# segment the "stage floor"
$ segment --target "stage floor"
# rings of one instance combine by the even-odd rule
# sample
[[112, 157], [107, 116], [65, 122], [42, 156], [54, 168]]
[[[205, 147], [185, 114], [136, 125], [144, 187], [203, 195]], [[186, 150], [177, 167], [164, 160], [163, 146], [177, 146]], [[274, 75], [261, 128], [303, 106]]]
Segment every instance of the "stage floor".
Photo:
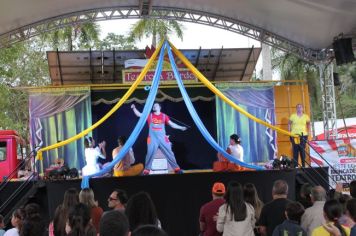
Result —
[[[285, 180], [289, 185], [289, 192], [288, 197], [295, 200], [297, 184], [297, 176], [301, 170], [294, 169], [292, 170], [277, 170], [234, 172], [213, 172], [209, 171], [205, 172], [178, 174], [154, 175], [144, 176], [96, 178], [90, 180], [90, 186], [94, 191], [95, 197], [99, 204], [104, 210], [108, 210], [107, 205], [107, 199], [113, 189], [118, 188], [126, 190], [129, 196], [141, 191], [145, 191], [150, 194], [156, 206], [159, 218], [162, 223], [164, 229], [172, 236], [193, 236], [198, 235], [199, 229], [199, 224], [198, 220], [200, 207], [205, 203], [211, 200], [211, 187], [214, 182], [218, 181], [226, 184], [230, 181], [234, 180], [242, 184], [249, 183], [255, 184], [262, 202], [269, 202], [272, 198], [271, 193], [273, 182], [279, 179]], [[65, 190], [71, 187], [74, 187], [80, 190], [81, 179], [67, 180], [45, 181], [38, 191], [36, 195], [31, 198], [31, 202], [36, 202], [41, 205], [47, 220], [52, 219], [55, 209], [62, 201]], [[19, 182], [10, 183], [15, 189]], [[304, 170], [315, 174], [315, 169]]]

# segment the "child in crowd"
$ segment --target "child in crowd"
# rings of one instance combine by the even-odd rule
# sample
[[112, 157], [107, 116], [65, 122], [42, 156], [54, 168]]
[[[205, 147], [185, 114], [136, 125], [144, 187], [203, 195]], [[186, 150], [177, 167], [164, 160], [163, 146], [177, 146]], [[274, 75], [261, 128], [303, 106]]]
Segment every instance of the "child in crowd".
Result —
[[19, 236], [22, 226], [25, 215], [25, 213], [23, 209], [21, 208], [14, 210], [11, 220], [11, 223], [14, 228], [12, 228], [8, 230], [5, 232], [4, 236]]
[[340, 225], [339, 220], [342, 214], [342, 207], [340, 203], [336, 200], [330, 200], [325, 202], [323, 210], [324, 214], [324, 217], [326, 221], [326, 225], [320, 226], [314, 229], [312, 233], [312, 236], [324, 236], [335, 235], [328, 232], [329, 227], [330, 228], [337, 228], [337, 235], [344, 236], [350, 236], [350, 228]]
[[291, 236], [307, 236], [307, 234], [302, 228], [300, 225], [300, 221], [302, 216], [304, 213], [304, 207], [298, 202], [291, 202], [287, 204], [285, 213], [287, 220], [286, 220], [281, 224], [276, 227], [273, 232], [273, 236], [282, 236], [286, 235]]

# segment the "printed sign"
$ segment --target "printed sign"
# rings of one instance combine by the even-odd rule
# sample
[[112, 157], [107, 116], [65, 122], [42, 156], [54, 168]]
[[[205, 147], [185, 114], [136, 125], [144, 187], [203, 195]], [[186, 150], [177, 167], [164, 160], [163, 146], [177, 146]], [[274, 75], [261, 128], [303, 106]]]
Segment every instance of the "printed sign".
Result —
[[310, 144], [313, 148], [310, 148], [310, 156], [311, 166], [315, 167], [324, 166], [329, 166], [329, 184], [335, 188], [336, 182], [341, 183], [347, 188], [348, 184], [353, 180], [356, 180], [356, 139], [337, 139], [335, 140], [315, 141], [311, 141]]
[[[124, 70], [122, 71], [123, 75], [123, 83], [127, 84], [131, 84], [136, 81], [139, 76], [141, 72], [141, 70], [133, 69], [129, 70]], [[172, 70], [163, 70], [161, 74], [161, 78], [160, 79], [161, 83], [169, 84], [170, 83], [176, 83], [176, 79]], [[193, 83], [197, 82], [197, 78], [187, 69], [179, 69], [179, 72], [184, 83], [189, 82]], [[144, 77], [143, 81], [141, 82], [144, 84], [151, 84], [153, 80], [155, 72], [156, 71], [148, 71]]]

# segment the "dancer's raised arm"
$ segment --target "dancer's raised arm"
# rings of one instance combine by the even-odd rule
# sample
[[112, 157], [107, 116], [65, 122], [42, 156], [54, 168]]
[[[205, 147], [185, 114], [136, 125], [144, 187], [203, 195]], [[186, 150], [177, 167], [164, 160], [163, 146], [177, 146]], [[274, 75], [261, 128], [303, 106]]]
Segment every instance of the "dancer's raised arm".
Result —
[[132, 103], [131, 108], [136, 116], [139, 117], [141, 117], [142, 113], [137, 110], [134, 104], [133, 105]]

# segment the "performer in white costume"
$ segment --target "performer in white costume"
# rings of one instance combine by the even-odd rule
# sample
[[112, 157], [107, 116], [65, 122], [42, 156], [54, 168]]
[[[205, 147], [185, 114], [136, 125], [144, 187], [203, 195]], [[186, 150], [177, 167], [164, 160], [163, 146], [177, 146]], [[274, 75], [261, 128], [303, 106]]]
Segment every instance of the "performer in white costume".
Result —
[[85, 149], [85, 156], [86, 164], [82, 169], [82, 174], [83, 176], [87, 176], [93, 174], [94, 174], [100, 171], [100, 166], [97, 162], [98, 158], [106, 159], [106, 153], [105, 148], [106, 142], [104, 141], [100, 143], [96, 148], [95, 145], [95, 140], [91, 137], [86, 137], [84, 141]]

